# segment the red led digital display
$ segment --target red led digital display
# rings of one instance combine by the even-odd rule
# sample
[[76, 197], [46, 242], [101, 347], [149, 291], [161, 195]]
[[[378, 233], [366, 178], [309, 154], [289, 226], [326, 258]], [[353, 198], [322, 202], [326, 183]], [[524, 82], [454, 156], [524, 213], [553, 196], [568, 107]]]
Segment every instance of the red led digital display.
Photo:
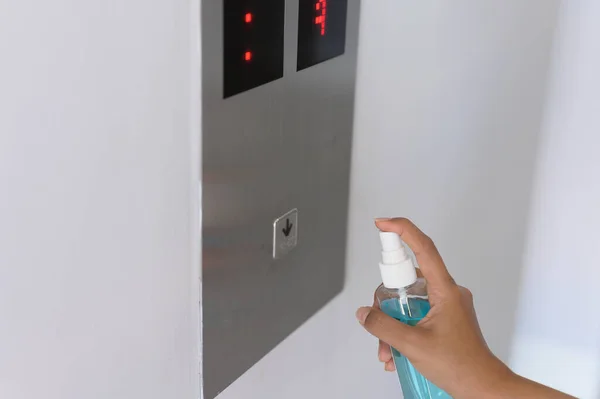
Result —
[[224, 73], [223, 88], [223, 97], [227, 98], [283, 77], [283, 53], [285, 18], [285, 0], [223, 0], [223, 40], [224, 48], [223, 69]]
[[316, 13], [315, 20], [315, 25], [319, 26], [321, 36], [325, 36], [326, 32], [327, 16], [327, 0], [316, 0], [315, 9]]
[[298, 26], [298, 45], [297, 70], [301, 70], [341, 55], [345, 52], [346, 21], [348, 4], [348, 0], [298, 0], [299, 5]]

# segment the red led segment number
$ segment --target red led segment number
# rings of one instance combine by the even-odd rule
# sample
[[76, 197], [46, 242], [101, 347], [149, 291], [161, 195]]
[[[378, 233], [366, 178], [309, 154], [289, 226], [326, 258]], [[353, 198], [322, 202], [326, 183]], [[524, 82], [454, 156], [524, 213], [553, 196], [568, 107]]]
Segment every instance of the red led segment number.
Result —
[[[247, 25], [248, 24], [252, 23], [253, 19], [253, 14], [250, 12], [248, 12], [244, 14], [244, 21]], [[247, 63], [251, 61], [253, 57], [253, 53], [250, 51], [246, 51], [244, 54], [244, 59]]]
[[320, 35], [325, 37], [326, 30], [327, 8], [327, 0], [316, 0], [315, 7], [315, 25], [318, 25], [320, 28]]

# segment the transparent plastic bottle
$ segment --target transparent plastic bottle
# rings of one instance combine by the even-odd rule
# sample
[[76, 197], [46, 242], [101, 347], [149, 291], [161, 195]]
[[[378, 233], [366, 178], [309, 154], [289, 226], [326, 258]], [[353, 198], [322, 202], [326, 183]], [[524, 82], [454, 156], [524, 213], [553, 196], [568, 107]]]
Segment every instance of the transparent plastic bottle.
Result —
[[[382, 247], [382, 260], [380, 267], [383, 284], [377, 289], [376, 294], [377, 299], [383, 312], [408, 325], [414, 326], [429, 313], [430, 307], [425, 280], [417, 277], [413, 261], [407, 254], [403, 244], [398, 235], [394, 233], [380, 232]], [[392, 353], [397, 372], [405, 399], [452, 399], [449, 395], [429, 381], [414, 368], [408, 359], [392, 347]]]

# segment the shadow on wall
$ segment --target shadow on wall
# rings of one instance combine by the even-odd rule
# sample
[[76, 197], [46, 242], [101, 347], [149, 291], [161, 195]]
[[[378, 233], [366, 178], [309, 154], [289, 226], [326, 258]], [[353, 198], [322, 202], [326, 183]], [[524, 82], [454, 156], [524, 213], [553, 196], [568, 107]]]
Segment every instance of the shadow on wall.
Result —
[[364, 9], [362, 19], [379, 19], [378, 25], [362, 30], [353, 172], [353, 210], [359, 202], [364, 205], [361, 217], [398, 215], [409, 216], [434, 239], [457, 281], [471, 288], [474, 293], [482, 327], [490, 345], [501, 358], [507, 359], [511, 345], [527, 228], [528, 214], [546, 86], [547, 74], [558, 5], [558, 1], [507, 2], [497, 3], [468, 1], [414, 5], [406, 3], [400, 14], [395, 1], [382, 1], [379, 9]]
[[600, 120], [598, 116], [598, 98], [600, 59], [599, 28], [600, 2], [570, 1], [562, 4], [545, 117], [530, 218], [530, 225], [515, 342], [511, 362], [517, 371], [541, 382], [584, 399], [597, 399], [600, 394], [600, 315], [597, 307], [589, 305], [598, 303], [598, 282], [600, 278], [600, 234], [597, 229], [600, 222], [600, 180], [600, 159], [598, 155]]

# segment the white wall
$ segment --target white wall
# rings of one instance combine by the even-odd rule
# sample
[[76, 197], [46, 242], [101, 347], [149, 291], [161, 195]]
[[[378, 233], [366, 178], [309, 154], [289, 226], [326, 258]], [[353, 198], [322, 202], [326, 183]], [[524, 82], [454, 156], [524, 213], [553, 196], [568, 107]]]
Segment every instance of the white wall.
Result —
[[600, 25], [600, 3], [596, 1], [571, 0], [562, 2], [557, 41], [544, 124], [531, 211], [526, 262], [512, 363], [519, 372], [584, 399], [600, 399], [600, 315], [598, 293], [600, 278], [600, 159], [597, 152], [600, 145]]
[[53, 1], [23, 0], [2, 2], [0, 14], [0, 272], [0, 397], [14, 399], [198, 398], [198, 182], [199, 100], [198, 2], [185, 0]]
[[373, 290], [379, 282], [377, 237], [372, 222], [374, 216], [408, 215], [434, 237], [457, 280], [473, 289], [484, 330], [492, 347], [506, 360], [511, 343], [533, 172], [552, 40], [558, 2], [549, 0], [453, 1], [363, 0], [351, 200], [347, 285], [345, 291], [220, 395], [220, 399], [374, 398], [380, 395], [399, 395], [396, 376], [385, 373], [376, 360], [376, 344], [354, 321], [354, 309], [371, 301]]

